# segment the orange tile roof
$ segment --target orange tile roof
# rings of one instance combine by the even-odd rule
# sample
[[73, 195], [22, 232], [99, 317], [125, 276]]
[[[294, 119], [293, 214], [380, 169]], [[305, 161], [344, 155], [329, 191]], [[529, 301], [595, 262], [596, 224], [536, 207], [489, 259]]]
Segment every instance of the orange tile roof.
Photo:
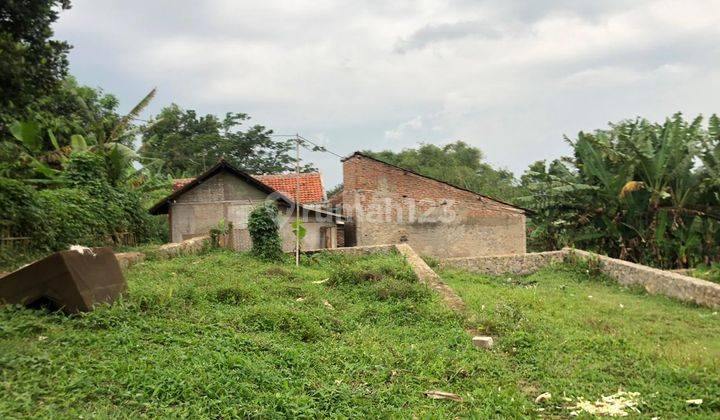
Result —
[[[322, 203], [325, 199], [325, 192], [320, 173], [315, 172], [311, 173], [300, 173], [300, 204], [315, 203]], [[256, 179], [260, 181], [285, 195], [292, 200], [296, 201], [296, 192], [297, 178], [295, 173], [288, 173], [286, 174], [256, 175], [251, 175]]]
[[[311, 173], [300, 173], [300, 204], [315, 203], [322, 203], [325, 199], [325, 192], [320, 173], [315, 172]], [[294, 201], [296, 197], [296, 173], [287, 173], [285, 174], [252, 175], [252, 177], [278, 191]], [[187, 184], [191, 182], [194, 178], [173, 179], [173, 192], [177, 191]]]
[[193, 178], [179, 178], [177, 179], [173, 179], [172, 188], [173, 192], [177, 191], [187, 184], [193, 181], [195, 179]]

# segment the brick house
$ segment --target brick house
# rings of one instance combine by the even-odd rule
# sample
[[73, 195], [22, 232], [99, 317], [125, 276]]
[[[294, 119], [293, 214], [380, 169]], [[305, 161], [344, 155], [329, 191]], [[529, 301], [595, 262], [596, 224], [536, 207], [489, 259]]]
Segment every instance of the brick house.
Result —
[[526, 210], [504, 202], [381, 161], [358, 152], [343, 159], [343, 189], [341, 195], [330, 197], [331, 204], [342, 209], [342, 213], [345, 217], [344, 246], [383, 244], [407, 242], [420, 254], [441, 257], [514, 254], [526, 253], [526, 232], [525, 228]]
[[[223, 160], [196, 178], [174, 180], [172, 193], [160, 201], [149, 210], [152, 215], [168, 214], [171, 242], [179, 242], [183, 240], [207, 234], [221, 219], [233, 223], [231, 235], [232, 247], [237, 250], [247, 250], [252, 246], [247, 226], [249, 214], [257, 206], [269, 200], [276, 202], [280, 210], [280, 234], [285, 252], [294, 249], [296, 239], [289, 224], [295, 217], [296, 206], [289, 193], [290, 175], [269, 176], [265, 175], [249, 175]], [[307, 250], [333, 248], [337, 246], [337, 226], [342, 223], [342, 216], [325, 211], [313, 206], [326, 200], [320, 174], [301, 175], [300, 206], [297, 206], [307, 232], [302, 244], [302, 249]]]

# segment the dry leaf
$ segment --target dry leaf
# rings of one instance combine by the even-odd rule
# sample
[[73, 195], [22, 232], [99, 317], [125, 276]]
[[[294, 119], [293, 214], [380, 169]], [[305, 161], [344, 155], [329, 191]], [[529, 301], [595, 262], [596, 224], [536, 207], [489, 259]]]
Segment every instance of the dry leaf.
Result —
[[536, 397], [535, 402], [535, 403], [539, 403], [544, 402], [550, 400], [552, 396], [550, 392], [544, 392]]
[[435, 391], [428, 391], [424, 392], [425, 396], [432, 399], [446, 399], [455, 401], [459, 402], [463, 402], [463, 398], [455, 394], [447, 392], [434, 390]]
[[316, 281], [311, 282], [314, 284], [321, 284], [326, 282], [329, 281], [329, 278], [327, 278], [322, 280]]
[[601, 396], [601, 399], [594, 402], [589, 401], [582, 398], [578, 398], [576, 404], [567, 408], [574, 410], [569, 414], [572, 416], [578, 416], [582, 414], [588, 414], [596, 416], [624, 417], [629, 415], [628, 411], [640, 413], [638, 406], [643, 403], [639, 392], [627, 392], [620, 390], [617, 393], [609, 396]]
[[703, 403], [703, 399], [690, 399], [686, 401], [687, 404], [692, 405], [698, 405], [698, 406], [702, 404]]
[[324, 306], [331, 310], [335, 310], [335, 308], [331, 305], [329, 301], [325, 300], [323, 302]]

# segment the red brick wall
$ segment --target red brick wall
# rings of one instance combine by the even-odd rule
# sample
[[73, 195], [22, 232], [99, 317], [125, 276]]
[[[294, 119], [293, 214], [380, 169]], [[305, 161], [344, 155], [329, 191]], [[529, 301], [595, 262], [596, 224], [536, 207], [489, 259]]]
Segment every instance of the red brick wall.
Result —
[[353, 155], [343, 163], [343, 200], [344, 214], [355, 218], [357, 245], [369, 245], [407, 241], [420, 253], [444, 257], [453, 256], [494, 255], [525, 252], [525, 217], [522, 211], [489, 198], [411, 173], [360, 155]]

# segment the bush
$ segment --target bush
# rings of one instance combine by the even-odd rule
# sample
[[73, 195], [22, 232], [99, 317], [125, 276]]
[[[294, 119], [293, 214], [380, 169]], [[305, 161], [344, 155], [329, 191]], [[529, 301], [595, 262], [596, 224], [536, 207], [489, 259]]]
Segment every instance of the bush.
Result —
[[42, 220], [40, 209], [38, 202], [36, 190], [19, 181], [6, 178], [0, 178], [0, 213], [0, 228], [6, 227], [10, 227], [12, 235], [23, 235], [36, 229], [38, 225]]
[[166, 233], [166, 227], [150, 225], [150, 217], [142, 206], [139, 194], [122, 186], [113, 186], [107, 181], [105, 160], [100, 156], [89, 153], [73, 153], [68, 161], [63, 177], [67, 188], [36, 190], [20, 181], [0, 177], [0, 227], [9, 226], [13, 236], [26, 236], [31, 238], [31, 251], [53, 251], [63, 249], [72, 244], [91, 246], [110, 245], [119, 233], [131, 233], [139, 243], [155, 237], [161, 229]]
[[348, 284], [353, 285], [368, 282], [375, 282], [383, 280], [387, 278], [394, 278], [409, 283], [413, 283], [418, 280], [408, 265], [399, 261], [395, 258], [391, 257], [384, 258], [362, 259], [348, 263], [342, 263], [331, 274], [328, 284], [334, 286]]
[[101, 239], [108, 230], [110, 222], [106, 219], [118, 215], [96, 214], [95, 211], [99, 211], [104, 207], [104, 203], [81, 190], [65, 188], [61, 189], [39, 191], [38, 197], [42, 210], [44, 222], [43, 236], [39, 242], [35, 242], [35, 247], [42, 247], [48, 250], [59, 250], [74, 244], [89, 246], [102, 245]]
[[249, 217], [248, 224], [248, 228], [252, 241], [252, 253], [258, 258], [269, 261], [277, 261], [281, 260], [283, 255], [281, 239], [279, 235], [278, 218], [278, 210], [275, 204], [264, 203], [263, 205], [253, 210]]

